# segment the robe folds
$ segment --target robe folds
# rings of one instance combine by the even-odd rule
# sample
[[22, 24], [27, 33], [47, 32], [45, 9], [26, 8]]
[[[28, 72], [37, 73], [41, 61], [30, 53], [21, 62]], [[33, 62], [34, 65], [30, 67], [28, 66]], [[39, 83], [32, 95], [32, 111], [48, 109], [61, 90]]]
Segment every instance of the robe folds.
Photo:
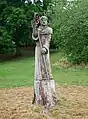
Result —
[[47, 77], [45, 69], [44, 64], [42, 57], [42, 55], [44, 55], [47, 68], [47, 71], [50, 81], [53, 77], [52, 76], [50, 62], [49, 53], [50, 39], [51, 41], [52, 28], [51, 28], [47, 26], [45, 28], [43, 27], [42, 29], [41, 25], [38, 29], [42, 30], [39, 32], [41, 33], [39, 33], [42, 46], [42, 48], [45, 48], [46, 49], [46, 53], [44, 54], [41, 53], [41, 49], [39, 41], [38, 36], [37, 37], [33, 36], [31, 37], [36, 41], [35, 54], [35, 79], [36, 81], [43, 80], [47, 80]]
[[[32, 38], [34, 39], [36, 43], [35, 52], [35, 69], [34, 84], [34, 96], [33, 103], [44, 105], [47, 108], [49, 108], [55, 105], [57, 101], [55, 90], [55, 84], [54, 80], [50, 80], [54, 78], [53, 77], [51, 71], [50, 61], [49, 54], [49, 49], [50, 43], [52, 32], [52, 28], [48, 27], [49, 26], [43, 27], [45, 26], [40, 26], [37, 30], [39, 31], [37, 31], [32, 34]], [[43, 54], [42, 55], [41, 48], [43, 48], [47, 49], [45, 50], [47, 51]], [[41, 44], [42, 46], [42, 47], [39, 45]], [[35, 34], [38, 33], [38, 35]], [[39, 41], [41, 40], [41, 43]], [[43, 64], [45, 63], [46, 65]]]

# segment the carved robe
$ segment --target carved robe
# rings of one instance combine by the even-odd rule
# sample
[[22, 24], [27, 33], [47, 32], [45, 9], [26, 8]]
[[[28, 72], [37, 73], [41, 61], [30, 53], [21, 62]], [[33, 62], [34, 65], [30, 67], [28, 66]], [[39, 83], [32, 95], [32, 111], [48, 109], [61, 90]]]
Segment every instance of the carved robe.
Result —
[[[44, 27], [40, 26], [39, 29], [41, 29], [40, 34], [40, 39], [42, 44], [42, 48], [43, 46], [46, 50], [46, 54], [44, 54], [47, 68], [48, 69], [47, 72], [51, 81], [52, 77], [53, 78], [52, 76], [50, 62], [49, 53], [50, 39], [51, 41], [52, 28], [48, 27], [49, 26]], [[44, 67], [45, 69], [44, 64], [42, 60], [42, 57], [43, 53], [42, 55], [41, 50], [40, 44], [38, 38], [39, 37], [35, 38], [33, 35], [33, 39], [36, 40], [34, 39], [38, 40], [36, 41], [35, 54], [35, 80], [47, 80], [47, 78], [46, 73]]]
[[[55, 105], [56, 103], [55, 85], [55, 84], [54, 80], [50, 80], [53, 79], [51, 71], [50, 61], [49, 54], [49, 49], [51, 37], [52, 32], [52, 28], [51, 28], [47, 26], [43, 27], [44, 26], [41, 26], [37, 29], [40, 29], [39, 38], [38, 36], [34, 34], [35, 32], [32, 34], [32, 37], [35, 41], [36, 39], [35, 55], [35, 74], [34, 89], [35, 98], [34, 98], [33, 102], [36, 102], [38, 104], [45, 105], [45, 107], [50, 108], [50, 107]], [[41, 43], [42, 45], [43, 46], [41, 47], [46, 49], [46, 53], [44, 54], [41, 53], [41, 49], [39, 39], [40, 36]], [[44, 55], [47, 69], [47, 72], [46, 72], [44, 64], [43, 60], [42, 55]], [[47, 77], [46, 73], [48, 74], [49, 80]], [[36, 32], [37, 34], [37, 31]]]

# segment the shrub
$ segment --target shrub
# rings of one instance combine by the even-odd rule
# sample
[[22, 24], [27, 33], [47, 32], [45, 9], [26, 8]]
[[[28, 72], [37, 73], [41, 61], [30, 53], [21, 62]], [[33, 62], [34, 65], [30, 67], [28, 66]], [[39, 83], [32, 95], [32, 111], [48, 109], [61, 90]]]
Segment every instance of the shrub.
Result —
[[[53, 28], [55, 33], [54, 32], [53, 39], [53, 43], [60, 49], [64, 51], [62, 52], [65, 52], [69, 61], [73, 63], [77, 63], [78, 64], [82, 62], [88, 62], [88, 1], [86, 0], [82, 1], [75, 3], [75, 2], [72, 4], [73, 5], [64, 9], [60, 6], [61, 7], [55, 7], [54, 13], [55, 11], [55, 16], [51, 18], [53, 18], [53, 20], [51, 22]], [[60, 4], [56, 5], [59, 6], [59, 5]]]
[[8, 33], [4, 27], [0, 27], [0, 54], [6, 53], [9, 52], [13, 52], [15, 49], [15, 45], [12, 41], [12, 38]]

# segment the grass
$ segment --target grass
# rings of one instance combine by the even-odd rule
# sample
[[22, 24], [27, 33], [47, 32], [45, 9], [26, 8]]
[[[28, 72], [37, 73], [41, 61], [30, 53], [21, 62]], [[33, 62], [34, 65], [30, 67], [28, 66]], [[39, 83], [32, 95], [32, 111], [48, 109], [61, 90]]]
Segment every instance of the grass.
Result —
[[33, 79], [34, 71], [33, 73], [34, 69], [34, 58], [24, 58], [26, 59], [16, 60], [12, 60], [14, 61], [0, 63], [0, 87], [16, 87], [28, 85], [29, 86], [33, 85]]
[[[14, 60], [5, 62], [1, 62], [0, 65], [0, 88], [9, 88], [14, 87], [27, 86], [31, 86], [33, 85], [34, 75], [34, 57], [28, 57], [26, 58], [21, 59], [17, 60]], [[56, 82], [62, 85], [88, 85], [88, 69], [78, 68], [77, 69], [75, 68], [68, 69], [62, 68], [57, 65], [53, 65], [53, 64], [58, 61], [57, 60], [61, 58], [63, 56], [61, 54], [57, 52], [58, 53], [52, 53], [51, 56], [52, 71], [54, 79], [56, 80]]]

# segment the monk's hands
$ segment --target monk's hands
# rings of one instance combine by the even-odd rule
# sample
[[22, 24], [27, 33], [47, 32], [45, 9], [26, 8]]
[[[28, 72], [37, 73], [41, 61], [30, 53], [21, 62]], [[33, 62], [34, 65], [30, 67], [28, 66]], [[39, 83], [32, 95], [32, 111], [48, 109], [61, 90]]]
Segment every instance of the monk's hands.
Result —
[[46, 54], [46, 51], [48, 51], [44, 48], [42, 48], [41, 51], [42, 54]]

